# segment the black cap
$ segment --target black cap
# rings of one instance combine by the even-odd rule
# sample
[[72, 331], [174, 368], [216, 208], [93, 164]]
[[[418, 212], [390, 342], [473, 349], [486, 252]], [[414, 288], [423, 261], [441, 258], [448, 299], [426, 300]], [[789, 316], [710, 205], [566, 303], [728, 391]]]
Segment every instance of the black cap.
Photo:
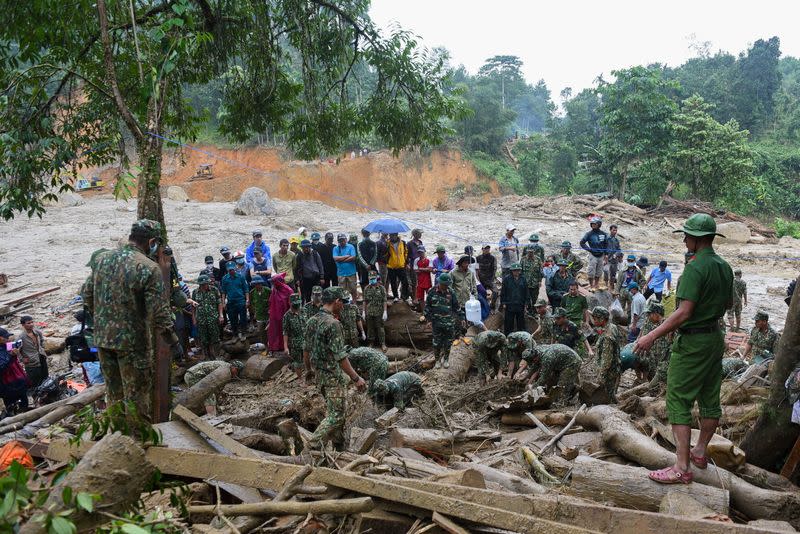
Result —
[[5, 329], [1, 327], [0, 328], [0, 337], [8, 338], [11, 337], [11, 334]]
[[206, 264], [212, 263], [212, 264], [214, 263], [214, 259], [213, 256], [207, 255], [204, 260]]

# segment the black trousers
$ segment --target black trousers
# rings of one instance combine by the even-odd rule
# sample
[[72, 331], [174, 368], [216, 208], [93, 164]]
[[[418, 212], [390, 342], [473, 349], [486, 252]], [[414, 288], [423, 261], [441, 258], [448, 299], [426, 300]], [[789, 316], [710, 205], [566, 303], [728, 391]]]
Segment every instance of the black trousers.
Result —
[[302, 299], [303, 303], [307, 303], [311, 298], [313, 287], [320, 284], [320, 275], [315, 275], [314, 277], [306, 278], [302, 278], [301, 285], [301, 291]]
[[506, 335], [516, 331], [526, 331], [526, 324], [524, 314], [524, 310], [514, 311], [506, 309], [504, 319], [504, 331]]
[[654, 294], [655, 294], [657, 302], [661, 302], [663, 294], [663, 292], [656, 292], [652, 289], [648, 287], [645, 291], [644, 294], [645, 299], [650, 299], [648, 298]]
[[[391, 289], [394, 298], [408, 299], [409, 295], [408, 281], [405, 268], [400, 268], [398, 269], [388, 269], [388, 279]], [[398, 295], [398, 282], [400, 283], [401, 293]]]

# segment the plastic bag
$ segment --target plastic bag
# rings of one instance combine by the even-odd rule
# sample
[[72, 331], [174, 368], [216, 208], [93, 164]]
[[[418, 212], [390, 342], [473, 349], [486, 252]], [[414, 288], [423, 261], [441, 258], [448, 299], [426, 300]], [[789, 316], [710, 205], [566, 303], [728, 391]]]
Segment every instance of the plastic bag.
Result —
[[618, 298], [610, 305], [609, 312], [611, 316], [620, 316], [620, 317], [624, 315], [624, 310]]

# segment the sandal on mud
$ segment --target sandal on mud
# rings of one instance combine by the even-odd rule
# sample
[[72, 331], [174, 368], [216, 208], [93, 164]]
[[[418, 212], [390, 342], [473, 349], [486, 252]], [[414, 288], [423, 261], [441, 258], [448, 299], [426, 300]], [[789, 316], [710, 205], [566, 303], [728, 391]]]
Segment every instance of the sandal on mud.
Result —
[[692, 482], [693, 478], [693, 473], [689, 471], [685, 472], [680, 471], [671, 466], [660, 470], [649, 472], [648, 477], [654, 481], [663, 484], [688, 484]]
[[689, 456], [691, 463], [698, 468], [703, 470], [707, 468], [708, 462], [708, 456], [695, 456], [690, 450]]

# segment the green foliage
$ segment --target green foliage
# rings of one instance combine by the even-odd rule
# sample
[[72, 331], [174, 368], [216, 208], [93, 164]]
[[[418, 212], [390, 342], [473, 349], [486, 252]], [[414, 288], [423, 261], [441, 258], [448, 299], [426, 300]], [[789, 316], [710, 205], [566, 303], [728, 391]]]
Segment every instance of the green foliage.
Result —
[[508, 161], [495, 159], [484, 153], [476, 152], [467, 154], [467, 158], [471, 161], [480, 175], [496, 180], [503, 191], [519, 194], [524, 194], [525, 190], [522, 178], [514, 167]]
[[788, 221], [781, 218], [776, 218], [774, 224], [776, 232], [776, 236], [779, 238], [785, 236], [789, 236], [800, 240], [800, 222], [796, 221]]
[[110, 433], [119, 432], [125, 435], [139, 438], [143, 444], [152, 445], [159, 445], [162, 441], [161, 433], [151, 425], [149, 421], [138, 413], [135, 403], [131, 401], [124, 401], [111, 404], [103, 411], [96, 414], [92, 406], [87, 406], [78, 412], [79, 423], [74, 437], [70, 439], [70, 443], [79, 443], [88, 430], [90, 439], [95, 441]]

